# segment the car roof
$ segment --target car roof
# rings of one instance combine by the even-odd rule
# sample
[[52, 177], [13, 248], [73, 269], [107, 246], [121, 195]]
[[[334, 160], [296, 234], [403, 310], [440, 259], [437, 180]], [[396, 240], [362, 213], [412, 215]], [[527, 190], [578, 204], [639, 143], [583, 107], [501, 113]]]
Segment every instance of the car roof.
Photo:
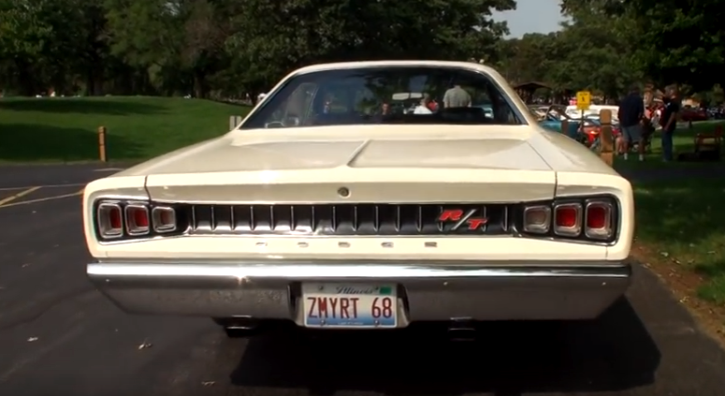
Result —
[[457, 68], [470, 70], [474, 70], [486, 73], [492, 73], [494, 69], [485, 65], [471, 62], [453, 61], [419, 60], [391, 60], [387, 61], [372, 61], [350, 62], [327, 63], [311, 65], [298, 69], [295, 74], [299, 74], [342, 69], [365, 68], [376, 68], [388, 66], [393, 67], [436, 67]]

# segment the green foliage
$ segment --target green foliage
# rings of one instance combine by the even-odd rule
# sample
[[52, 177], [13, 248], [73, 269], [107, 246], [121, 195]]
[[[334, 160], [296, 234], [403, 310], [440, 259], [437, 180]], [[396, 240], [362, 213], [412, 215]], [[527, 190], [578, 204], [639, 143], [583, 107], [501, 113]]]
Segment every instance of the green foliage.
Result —
[[608, 16], [603, 9], [604, 2], [593, 3], [589, 6], [566, 10], [567, 21], [563, 25], [561, 31], [547, 34], [527, 34], [523, 38], [510, 40], [500, 44], [499, 48], [507, 60], [500, 63], [503, 72], [515, 83], [534, 81], [547, 83], [559, 91], [569, 90], [574, 91], [585, 89], [597, 91], [610, 98], [615, 98], [625, 90], [627, 86], [642, 79], [643, 75], [637, 63], [637, 48], [633, 43], [632, 35], [635, 22], [628, 14], [622, 14], [615, 18]]
[[180, 95], [203, 97], [238, 96], [267, 90], [284, 75], [301, 66], [320, 62], [371, 59], [482, 59], [497, 66], [513, 82], [542, 81], [560, 90], [592, 89], [612, 98], [620, 95], [631, 82], [653, 82], [660, 87], [674, 82], [698, 92], [711, 89], [714, 84], [725, 86], [721, 65], [725, 62], [725, 29], [719, 24], [725, 11], [725, 0], [561, 0], [562, 12], [569, 18], [562, 31], [549, 34], [529, 34], [519, 39], [501, 40], [507, 32], [506, 23], [492, 21], [492, 11], [514, 9], [516, 0], [433, 0], [412, 3], [390, 0], [66, 0], [0, 0], [0, 86], [4, 91], [33, 96], [52, 88], [58, 93]]
[[505, 24], [491, 21], [492, 10], [506, 10], [515, 7], [515, 0], [435, 0], [414, 3], [385, 0], [287, 0], [283, 1], [257, 0], [224, 1], [220, 0], [0, 0], [0, 85], [32, 96], [52, 87], [60, 93], [73, 93], [82, 90], [91, 95], [108, 93], [189, 94], [199, 97], [239, 95], [269, 89], [272, 84], [297, 67], [318, 62], [364, 59], [443, 59], [496, 58], [495, 45], [507, 31]]
[[567, 13], [575, 13], [590, 9], [599, 9], [602, 14], [614, 21], [630, 19], [630, 43], [637, 48], [633, 58], [636, 66], [647, 76], [660, 85], [675, 83], [691, 86], [694, 91], [709, 90], [715, 84], [725, 84], [725, 77], [721, 71], [725, 58], [725, 29], [722, 24], [725, 13], [725, 0], [562, 0], [562, 10]]

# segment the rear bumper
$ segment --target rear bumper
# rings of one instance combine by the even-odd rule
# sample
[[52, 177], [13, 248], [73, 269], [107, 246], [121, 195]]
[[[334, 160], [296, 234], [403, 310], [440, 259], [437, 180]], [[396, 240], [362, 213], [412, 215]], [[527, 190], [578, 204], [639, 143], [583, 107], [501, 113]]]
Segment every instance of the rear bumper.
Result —
[[303, 313], [300, 307], [301, 282], [383, 282], [399, 284], [399, 326], [405, 326], [413, 321], [443, 321], [462, 318], [474, 320], [559, 320], [596, 318], [625, 292], [631, 281], [631, 266], [622, 262], [533, 262], [527, 263], [452, 261], [308, 261], [276, 260], [226, 261], [134, 261], [88, 263], [87, 273], [91, 281], [118, 306], [131, 313], [191, 315], [213, 317], [249, 317], [259, 319], [287, 319], [303, 324]]

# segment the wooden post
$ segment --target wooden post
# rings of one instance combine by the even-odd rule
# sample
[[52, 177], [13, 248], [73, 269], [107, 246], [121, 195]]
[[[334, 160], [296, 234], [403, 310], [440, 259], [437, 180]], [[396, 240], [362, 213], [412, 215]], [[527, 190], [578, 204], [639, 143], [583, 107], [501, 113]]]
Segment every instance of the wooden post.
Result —
[[567, 119], [563, 119], [561, 123], [561, 133], [565, 136], [570, 137], [569, 132], [569, 123]]
[[612, 134], [612, 124], [611, 126], [612, 117], [611, 110], [604, 109], [600, 111], [600, 119], [601, 125], [599, 137], [600, 141], [600, 158], [609, 165], [613, 167], [614, 157], [614, 146]]
[[99, 147], [99, 157], [101, 162], [107, 162], [106, 139], [106, 134], [107, 130], [104, 126], [100, 126], [98, 127]]
[[242, 116], [230, 116], [229, 121], [229, 129], [230, 131], [236, 128], [241, 122], [243, 118]]

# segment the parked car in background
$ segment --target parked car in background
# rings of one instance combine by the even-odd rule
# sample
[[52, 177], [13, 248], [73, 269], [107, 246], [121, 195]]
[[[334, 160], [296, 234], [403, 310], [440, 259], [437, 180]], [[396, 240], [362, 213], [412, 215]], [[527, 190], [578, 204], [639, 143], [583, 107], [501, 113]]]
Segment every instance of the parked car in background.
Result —
[[[587, 118], [573, 117], [570, 112], [561, 106], [553, 105], [548, 108], [543, 119], [540, 119], [539, 124], [550, 131], [561, 132], [588, 147], [593, 147], [598, 139], [601, 129], [601, 123], [598, 117]], [[613, 119], [612, 130], [613, 139], [619, 135], [619, 125]], [[566, 131], [562, 131], [563, 120], [567, 120], [568, 127]]]
[[589, 119], [599, 119], [600, 113], [603, 110], [610, 110], [612, 117], [612, 123], [618, 123], [618, 116], [619, 106], [607, 105], [592, 105], [586, 110], [582, 111], [577, 109], [576, 106], [567, 106], [566, 112], [570, 117], [575, 118], [581, 118], [583, 112], [583, 117]]
[[[587, 148], [562, 135], [544, 131], [503, 77], [491, 68], [477, 63], [433, 61], [381, 61], [325, 64], [302, 68], [285, 77], [236, 128], [223, 136], [172, 152], [86, 185], [83, 200], [83, 222], [87, 246], [93, 258], [86, 271], [94, 285], [126, 312], [211, 317], [232, 336], [266, 323], [285, 322], [306, 328], [374, 330], [405, 327], [414, 322], [445, 321], [452, 330], [470, 329], [474, 322], [493, 320], [572, 320], [596, 318], [624, 294], [631, 281], [630, 253], [634, 229], [633, 186]], [[369, 111], [387, 105], [393, 92], [422, 92], [441, 98], [453, 80], [476, 98], [488, 98], [492, 112], [473, 106], [445, 108], [426, 114]]]
[[[579, 122], [573, 120], [566, 112], [566, 108], [558, 105], [551, 105], [545, 111], [543, 119], [540, 118], [539, 125], [549, 130], [562, 133], [571, 138], [577, 140], [580, 138], [579, 129]], [[564, 120], [570, 121], [566, 130], [562, 130], [562, 125]]]
[[721, 107], [711, 107], [707, 109], [708, 115], [708, 117], [714, 119], [721, 119], [725, 118], [725, 110]]
[[696, 121], [701, 121], [708, 120], [709, 116], [706, 109], [697, 107], [684, 106], [680, 114], [680, 119], [685, 122]]

